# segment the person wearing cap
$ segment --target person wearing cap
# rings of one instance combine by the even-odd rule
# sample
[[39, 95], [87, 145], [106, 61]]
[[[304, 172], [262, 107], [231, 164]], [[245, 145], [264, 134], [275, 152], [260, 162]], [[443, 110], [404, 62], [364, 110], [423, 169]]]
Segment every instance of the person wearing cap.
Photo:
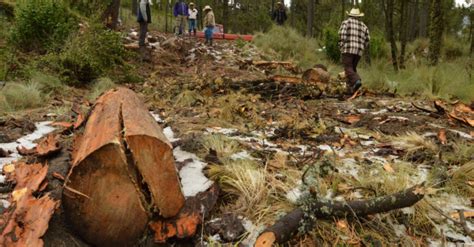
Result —
[[276, 8], [272, 14], [272, 20], [274, 20], [275, 21], [277, 25], [284, 25], [284, 24], [287, 19], [286, 11], [284, 6], [281, 2], [277, 2], [276, 7]]
[[182, 35], [184, 31], [185, 33], [187, 19], [189, 15], [188, 7], [184, 0], [179, 0], [175, 3], [174, 8], [174, 15], [176, 19], [175, 22], [175, 31], [177, 35]]
[[365, 49], [368, 47], [370, 40], [369, 28], [359, 19], [365, 15], [357, 8], [353, 8], [350, 12], [346, 12], [349, 18], [342, 23], [339, 32], [339, 45], [342, 56], [342, 61], [347, 81], [348, 88], [349, 93], [355, 93], [362, 85], [361, 78], [357, 72], [357, 66]]
[[195, 7], [194, 3], [191, 2], [189, 5], [190, 9], [189, 7], [188, 16], [189, 16], [188, 18], [189, 34], [191, 35], [192, 31], [194, 34], [195, 37], [196, 35], [197, 19], [198, 13], [198, 9], [196, 8]]
[[205, 32], [206, 44], [212, 46], [213, 44], [213, 30], [216, 24], [215, 21], [215, 17], [211, 7], [208, 4], [203, 10], [205, 16], [203, 20], [203, 23], [206, 28]]
[[148, 28], [148, 24], [152, 23], [151, 22], [151, 15], [150, 0], [140, 0], [138, 8], [137, 18], [137, 22], [140, 24], [139, 41], [139, 46], [144, 48], [145, 44], [145, 40], [147, 36]]

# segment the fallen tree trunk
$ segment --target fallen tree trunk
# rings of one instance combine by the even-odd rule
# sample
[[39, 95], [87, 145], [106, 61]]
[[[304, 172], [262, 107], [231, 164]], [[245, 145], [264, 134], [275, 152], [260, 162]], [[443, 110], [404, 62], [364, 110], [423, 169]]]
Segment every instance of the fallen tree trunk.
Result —
[[158, 212], [161, 216], [166, 218], [176, 216], [184, 204], [184, 197], [182, 193], [173, 157], [171, 145], [163, 134], [161, 129], [149, 113], [141, 101], [133, 91], [123, 88], [119, 88], [108, 92], [98, 99], [88, 119], [83, 134], [77, 137], [72, 158], [72, 167], [66, 180], [63, 198], [66, 216], [74, 228], [87, 242], [99, 246], [124, 246], [133, 245], [142, 235], [154, 212]]
[[305, 210], [298, 208], [292, 211], [278, 221], [272, 226], [266, 229], [257, 239], [255, 247], [269, 247], [276, 243], [286, 243], [297, 232], [302, 222], [309, 221], [310, 225], [315, 223], [305, 215], [311, 214], [312, 218], [351, 217], [359, 217], [386, 212], [397, 209], [408, 207], [413, 205], [419, 201], [424, 197], [424, 191], [423, 187], [419, 185], [398, 193], [367, 200], [362, 200], [346, 202], [332, 201], [323, 201], [315, 200], [310, 203]]

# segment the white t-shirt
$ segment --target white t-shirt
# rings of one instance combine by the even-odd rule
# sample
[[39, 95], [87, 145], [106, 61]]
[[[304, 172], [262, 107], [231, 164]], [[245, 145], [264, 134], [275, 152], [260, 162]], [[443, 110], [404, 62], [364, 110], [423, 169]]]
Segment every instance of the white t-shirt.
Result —
[[188, 13], [189, 13], [189, 17], [187, 18], [192, 19], [197, 19], [198, 11], [196, 8], [194, 9], [189, 8]]

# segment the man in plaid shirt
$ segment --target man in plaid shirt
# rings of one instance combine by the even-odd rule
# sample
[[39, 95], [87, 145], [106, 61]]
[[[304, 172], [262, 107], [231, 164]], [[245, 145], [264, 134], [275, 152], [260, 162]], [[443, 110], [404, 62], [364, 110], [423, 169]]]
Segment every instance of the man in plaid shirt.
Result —
[[346, 76], [348, 80], [348, 85], [354, 94], [362, 85], [361, 78], [357, 72], [357, 66], [364, 51], [368, 46], [370, 39], [369, 31], [367, 27], [359, 18], [365, 16], [359, 9], [353, 9], [348, 13], [349, 18], [343, 22], [340, 28], [339, 33], [340, 38], [339, 43], [343, 63]]

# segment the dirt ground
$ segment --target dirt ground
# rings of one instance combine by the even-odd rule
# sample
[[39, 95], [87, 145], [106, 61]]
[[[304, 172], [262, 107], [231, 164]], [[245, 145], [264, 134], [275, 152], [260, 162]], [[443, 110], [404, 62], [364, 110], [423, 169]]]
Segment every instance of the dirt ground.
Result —
[[[474, 201], [474, 169], [472, 162], [474, 155], [474, 128], [467, 123], [447, 116], [458, 102], [444, 102], [446, 112], [440, 111], [431, 99], [403, 98], [392, 95], [382, 95], [362, 90], [362, 95], [351, 100], [342, 97], [343, 90], [327, 90], [320, 97], [308, 98], [310, 87], [269, 80], [272, 75], [301, 75], [282, 68], [264, 68], [254, 65], [252, 61], [271, 61], [273, 57], [262, 53], [250, 44], [235, 42], [217, 42], [213, 48], [191, 38], [176, 38], [153, 33], [156, 42], [149, 49], [152, 56], [151, 62], [139, 63], [139, 72], [146, 78], [144, 83], [123, 85], [140, 94], [175, 148], [195, 155], [207, 165], [203, 171], [212, 181], [220, 186], [221, 192], [217, 205], [204, 220], [204, 226], [194, 238], [182, 240], [171, 239], [166, 245], [187, 246], [252, 245], [259, 233], [290, 210], [301, 205], [310, 190], [316, 190], [319, 197], [331, 200], [355, 200], [393, 193], [424, 182], [429, 191], [423, 200], [414, 207], [356, 219], [337, 218], [319, 221], [315, 227], [294, 237], [288, 246], [351, 245], [393, 245], [412, 246], [472, 244]], [[0, 120], [0, 143], [8, 143], [34, 131], [34, 124], [41, 121], [72, 121], [77, 118], [77, 110], [60, 116], [48, 114], [51, 108], [43, 108], [32, 114], [21, 115]], [[44, 161], [49, 165], [47, 190], [56, 199], [61, 200], [63, 182], [56, 174], [66, 177], [70, 167], [70, 155], [74, 133], [66, 130], [61, 135], [62, 152]], [[63, 213], [63, 207], [59, 207], [50, 221], [48, 230], [43, 238], [46, 246], [87, 246], [68, 224]], [[75, 107], [89, 108], [78, 92], [76, 96], [62, 99]], [[153, 234], [150, 229], [136, 246], [161, 246], [153, 242]], [[460, 208], [466, 212], [467, 228], [460, 225], [456, 214]], [[8, 199], [13, 187], [6, 182], [2, 188], [2, 199]], [[337, 88], [344, 84], [332, 74], [328, 87]], [[191, 160], [181, 160], [175, 151], [178, 171]], [[36, 157], [30, 157], [29, 162], [37, 162]]]

